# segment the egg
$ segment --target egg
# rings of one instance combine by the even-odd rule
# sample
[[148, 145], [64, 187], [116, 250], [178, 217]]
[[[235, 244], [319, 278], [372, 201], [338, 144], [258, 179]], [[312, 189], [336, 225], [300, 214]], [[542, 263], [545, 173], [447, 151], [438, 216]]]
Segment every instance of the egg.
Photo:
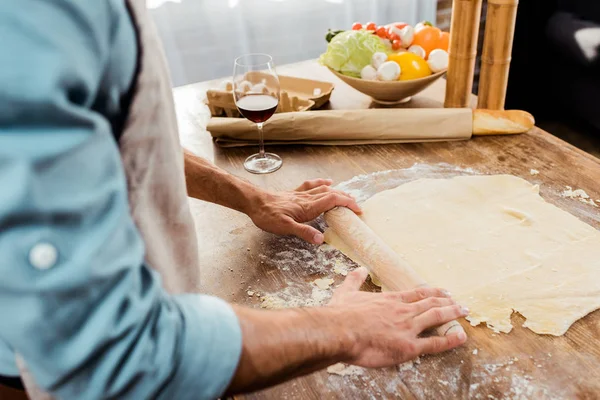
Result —
[[381, 81], [393, 81], [397, 80], [400, 76], [401, 72], [401, 68], [396, 62], [390, 61], [385, 61], [377, 70], [377, 79]]
[[433, 49], [430, 54], [427, 61], [428, 65], [432, 72], [436, 73], [444, 70], [448, 68], [449, 56], [447, 52], [441, 49]]
[[400, 37], [402, 47], [407, 48], [409, 48], [413, 41], [414, 37], [414, 29], [412, 26], [408, 25], [403, 28], [400, 31], [399, 37]]
[[371, 61], [371, 65], [377, 70], [382, 64], [386, 62], [388, 58], [387, 54], [386, 54], [382, 52], [375, 52], [372, 57]]
[[366, 65], [361, 71], [361, 78], [365, 80], [376, 80], [377, 78], [377, 71], [373, 66], [369, 65]]
[[424, 49], [421, 46], [417, 45], [413, 45], [408, 48], [408, 52], [415, 54], [419, 56], [424, 59], [425, 59], [426, 53]]
[[390, 34], [394, 34], [400, 37], [403, 30], [397, 27], [392, 25], [392, 26], [389, 27], [389, 32]]

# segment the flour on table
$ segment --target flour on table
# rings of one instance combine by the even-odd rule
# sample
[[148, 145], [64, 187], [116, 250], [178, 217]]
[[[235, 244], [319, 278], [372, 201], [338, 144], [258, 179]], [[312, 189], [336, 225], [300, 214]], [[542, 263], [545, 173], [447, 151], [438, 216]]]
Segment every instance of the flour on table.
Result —
[[280, 291], [273, 293], [265, 293], [261, 298], [261, 308], [270, 309], [276, 309], [302, 307], [312, 307], [325, 305], [331, 297], [333, 292], [330, 290], [323, 290], [315, 286], [313, 286], [309, 295], [305, 294], [306, 289], [298, 285], [291, 285]]
[[[560, 399], [565, 398], [565, 394], [555, 388], [557, 386], [551, 386], [537, 378], [537, 379], [525, 373], [524, 369], [518, 364], [519, 359], [516, 357], [510, 357], [501, 362], [478, 365], [470, 372], [470, 378], [471, 382], [469, 389], [468, 398], [477, 399], [482, 399], [487, 397], [479, 391], [485, 392], [491, 383], [495, 384], [494, 386], [502, 391], [501, 399], [519, 400], [524, 399]], [[508, 365], [514, 367], [509, 374], [505, 372]]]
[[462, 175], [466, 174], [471, 175], [478, 175], [479, 172], [471, 168], [466, 168], [446, 163], [431, 164], [415, 163], [410, 168], [399, 170], [388, 170], [355, 176], [350, 180], [343, 182], [336, 186], [336, 189], [341, 190], [353, 196], [357, 202], [361, 202], [365, 201], [373, 195], [373, 186], [379, 191], [394, 188], [410, 181], [422, 178], [439, 178]]
[[539, 175], [540, 171], [536, 169], [530, 169], [530, 175], [535, 176], [535, 175]]

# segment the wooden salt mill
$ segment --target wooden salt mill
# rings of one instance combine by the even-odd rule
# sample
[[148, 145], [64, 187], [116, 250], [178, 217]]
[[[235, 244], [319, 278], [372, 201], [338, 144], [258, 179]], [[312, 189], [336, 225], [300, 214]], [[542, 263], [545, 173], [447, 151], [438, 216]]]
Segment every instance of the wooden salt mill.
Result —
[[478, 108], [499, 110], [504, 109], [510, 65], [517, 11], [518, 0], [488, 0], [486, 23], [481, 61], [481, 70], [478, 94]]
[[462, 108], [470, 106], [471, 95], [473, 82], [477, 49], [477, 43], [482, 3], [482, 0], [453, 0], [451, 22], [449, 49], [449, 63], [447, 73], [447, 83], [444, 106], [447, 108]]

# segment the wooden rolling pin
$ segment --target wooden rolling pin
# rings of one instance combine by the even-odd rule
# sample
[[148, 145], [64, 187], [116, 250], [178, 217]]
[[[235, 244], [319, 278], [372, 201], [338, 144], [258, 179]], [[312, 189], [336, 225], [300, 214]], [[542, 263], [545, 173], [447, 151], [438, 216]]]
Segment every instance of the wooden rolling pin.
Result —
[[[282, 113], [276, 114], [264, 125], [264, 140], [270, 144], [296, 144], [341, 145], [379, 143], [405, 143], [470, 139], [474, 135], [500, 135], [525, 133], [534, 126], [534, 119], [530, 113], [518, 110], [472, 110], [468, 108], [417, 108], [411, 109], [328, 110]], [[257, 133], [255, 124], [247, 120], [239, 118], [210, 118], [207, 129], [220, 146], [230, 147], [256, 145]]]
[[[382, 289], [393, 291], [405, 291], [420, 287], [428, 286], [426, 282], [350, 209], [342, 207], [337, 207], [324, 214], [325, 220], [329, 226], [355, 253], [369, 270], [382, 284]], [[436, 332], [441, 336], [464, 331], [461, 325], [456, 321], [452, 321], [436, 328]]]

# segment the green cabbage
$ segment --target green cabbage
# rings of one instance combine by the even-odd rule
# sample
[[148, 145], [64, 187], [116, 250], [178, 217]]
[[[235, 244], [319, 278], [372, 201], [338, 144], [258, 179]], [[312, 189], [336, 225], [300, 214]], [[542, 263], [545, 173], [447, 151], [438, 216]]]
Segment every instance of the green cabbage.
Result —
[[336, 35], [329, 44], [326, 52], [319, 59], [320, 63], [345, 75], [356, 77], [360, 77], [360, 73], [363, 68], [371, 63], [371, 58], [375, 52], [382, 52], [387, 53], [387, 49], [378, 36], [369, 31], [363, 30], [349, 30]]

